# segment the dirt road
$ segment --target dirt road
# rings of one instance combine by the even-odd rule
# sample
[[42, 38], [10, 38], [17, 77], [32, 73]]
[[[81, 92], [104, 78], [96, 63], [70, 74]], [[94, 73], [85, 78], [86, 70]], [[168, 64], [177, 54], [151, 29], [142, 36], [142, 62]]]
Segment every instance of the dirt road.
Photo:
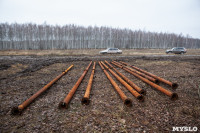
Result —
[[[144, 131], [149, 132], [170, 132], [174, 126], [181, 126], [198, 127], [200, 131], [200, 100], [198, 90], [200, 91], [200, 56], [194, 56], [128, 56], [113, 55], [109, 56], [35, 56], [0, 56], [0, 128], [0, 132], [86, 132], [140, 132]], [[125, 107], [123, 103], [101, 69], [97, 64], [94, 77], [94, 81], [91, 92], [91, 100], [90, 105], [86, 106], [81, 104], [81, 100], [84, 94], [92, 68], [90, 68], [87, 74], [72, 100], [68, 109], [58, 110], [58, 104], [65, 97], [76, 82], [90, 61], [106, 60], [110, 61], [113, 60], [119, 60], [130, 63], [166, 79], [180, 84], [176, 92], [163, 84], [159, 84], [167, 89], [178, 93], [179, 97], [178, 101], [172, 101], [165, 95], [152, 88], [135, 77], [122, 70], [117, 68], [121, 72], [132, 80], [136, 84], [148, 92], [143, 103], [139, 102], [113, 77], [125, 94], [133, 100], [133, 107]], [[38, 98], [19, 116], [13, 116], [9, 114], [12, 107], [18, 105], [24, 101], [72, 64], [74, 64], [74, 68], [64, 76], [46, 92]]]

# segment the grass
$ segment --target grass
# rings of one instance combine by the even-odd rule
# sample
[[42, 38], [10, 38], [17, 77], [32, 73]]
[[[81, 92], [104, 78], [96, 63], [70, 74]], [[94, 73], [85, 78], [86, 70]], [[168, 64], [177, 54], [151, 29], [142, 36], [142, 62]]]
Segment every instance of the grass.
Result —
[[[91, 56], [96, 55], [100, 55], [99, 52], [100, 51], [105, 49], [72, 49], [70, 50], [1, 50], [0, 52], [0, 56], [11, 55], [35, 55], [39, 56], [50, 55], [70, 56], [91, 55]], [[123, 53], [120, 55], [124, 56], [139, 55], [166, 55], [165, 52], [166, 49], [122, 49]], [[186, 55], [200, 55], [200, 49], [188, 49]], [[173, 55], [172, 53], [171, 55]]]

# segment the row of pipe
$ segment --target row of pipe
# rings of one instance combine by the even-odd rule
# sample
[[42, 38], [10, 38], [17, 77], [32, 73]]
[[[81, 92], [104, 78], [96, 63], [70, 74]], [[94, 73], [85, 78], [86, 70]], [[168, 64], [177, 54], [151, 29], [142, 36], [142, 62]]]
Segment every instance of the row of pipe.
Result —
[[157, 79], [157, 80], [166, 84], [172, 87], [172, 89], [177, 89], [178, 88], [178, 84], [177, 83], [173, 83], [167, 80], [153, 74], [144, 70], [137, 67], [133, 65], [130, 65], [124, 62], [120, 61], [120, 63], [125, 64], [123, 65], [129, 66], [135, 69], [136, 70], [137, 70], [147, 75], [152, 77], [153, 78]]
[[[121, 62], [113, 61], [110, 63], [114, 64], [112, 65], [107, 61], [105, 59], [105, 63], [101, 61], [98, 62], [101, 68], [112, 85], [119, 95], [122, 100], [126, 106], [132, 106], [132, 100], [125, 95], [124, 93], [113, 79], [109, 74], [107, 70], [127, 89], [130, 93], [140, 101], [144, 101], [144, 99], [143, 95], [147, 94], [146, 93], [146, 90], [142, 89], [135, 84], [131, 80], [121, 73], [113, 66], [114, 65], [128, 72], [129, 73], [140, 79], [154, 88], [160, 91], [168, 96], [173, 100], [177, 100], [178, 96], [177, 94], [165, 89], [157, 84], [160, 82], [162, 82], [169, 85], [174, 89], [178, 87], [178, 84], [174, 83], [171, 82], [155, 75], [137, 67], [133, 65], [128, 65], [130, 64], [120, 61]], [[46, 85], [41, 89], [24, 102], [17, 107], [15, 107], [10, 111], [13, 115], [17, 114], [21, 114], [21, 112], [39, 96], [49, 88], [64, 75], [74, 66], [72, 64], [71, 66]], [[73, 96], [87, 73], [89, 69], [92, 64], [92, 60], [84, 71], [82, 75], [81, 76], [67, 95], [64, 99], [64, 100], [60, 102], [58, 107], [61, 108], [67, 108]], [[96, 62], [94, 62], [91, 74], [88, 83], [85, 93], [81, 101], [81, 103], [87, 105], [91, 102], [90, 101], [89, 99], [93, 81], [94, 76], [95, 72]]]
[[77, 89], [81, 83], [83, 79], [87, 73], [92, 63], [92, 60], [84, 71], [83, 73], [76, 83], [65, 98], [64, 100], [59, 103], [59, 108], [68, 108], [68, 105], [71, 100]]
[[[141, 76], [149, 80], [150, 81], [156, 83], [157, 84], [160, 82], [158, 80], [151, 77], [147, 75], [135, 70], [124, 64], [119, 62], [113, 61], [113, 62], [119, 66], [121, 66], [139, 75], [140, 76]], [[151, 80], [151, 78], [152, 78], [152, 79]]]
[[[35, 100], [35, 99], [49, 88], [57, 81], [69, 71], [73, 66], [72, 64], [70, 67], [63, 72], [50, 82], [37, 92], [24, 102], [17, 107], [13, 107], [11, 111], [11, 114], [14, 115], [21, 114], [24, 109]], [[67, 108], [69, 103], [71, 100], [77, 89], [81, 83], [88, 71], [92, 63], [92, 60], [84, 71], [83, 73], [74, 86], [70, 91], [63, 101], [62, 100], [59, 104], [59, 108]], [[82, 99], [82, 104], [89, 104], [89, 97], [92, 86], [93, 79], [95, 70], [96, 62], [94, 62], [94, 63], [91, 74], [86, 90], [84, 97]]]
[[129, 79], [124, 75], [121, 73], [109, 63], [107, 63], [109, 62], [105, 60], [105, 62], [110, 68], [111, 69], [112, 69], [120, 76], [131, 86], [137, 91], [141, 94], [146, 95], [146, 90], [142, 89], [135, 84]]
[[134, 96], [140, 101], [144, 101], [144, 97], [140, 94], [134, 89], [132, 88], [134, 87], [132, 87], [125, 81], [117, 74], [113, 71], [105, 64], [102, 62], [100, 63], [103, 64], [103, 65], [116, 79], [126, 87], [124, 88], [127, 88], [132, 94]]
[[166, 89], [158, 85], [146, 78], [140, 75], [139, 74], [128, 67], [127, 66], [127, 62], [126, 65], [123, 61], [123, 64], [115, 61], [112, 61], [111, 63], [116, 66], [126, 71], [131, 74], [140, 79], [144, 82], [148, 84], [154, 88], [158, 90], [171, 98], [171, 100], [175, 100], [178, 99], [178, 95], [177, 94]]
[[122, 100], [126, 106], [131, 107], [132, 105], [132, 100], [126, 96], [122, 90], [121, 90], [117, 84], [112, 78], [101, 63], [102, 62], [98, 62], [101, 68], [110, 82], [111, 82], [112, 85], [119, 95]]
[[135, 70], [129, 67], [128, 66], [127, 64], [126, 68], [127, 68], [135, 73], [136, 73], [141, 76], [157, 84], [159, 83], [159, 80], [145, 74], [141, 72]]

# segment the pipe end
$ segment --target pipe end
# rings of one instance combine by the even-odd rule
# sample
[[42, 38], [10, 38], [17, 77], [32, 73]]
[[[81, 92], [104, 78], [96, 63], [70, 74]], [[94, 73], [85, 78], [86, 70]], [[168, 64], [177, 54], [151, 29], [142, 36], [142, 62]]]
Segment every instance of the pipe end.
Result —
[[178, 84], [176, 83], [172, 83], [172, 89], [177, 89], [178, 88]]
[[157, 79], [155, 79], [155, 83], [158, 84], [161, 82]]
[[132, 100], [128, 98], [128, 99], [125, 100], [124, 103], [127, 107], [131, 107], [132, 105]]
[[144, 102], [144, 97], [141, 95], [136, 98], [141, 102]]
[[67, 104], [64, 102], [60, 102], [58, 106], [59, 110], [60, 109], [68, 108], [68, 104]]
[[177, 100], [178, 98], [178, 94], [177, 93], [173, 93], [171, 97], [171, 100]]
[[11, 115], [19, 115], [23, 112], [17, 107], [13, 107], [11, 111]]
[[140, 91], [140, 94], [145, 95], [146, 95], [146, 90], [141, 89], [143, 90]]
[[89, 105], [90, 101], [89, 98], [87, 98], [83, 97], [81, 101], [81, 103], [85, 105]]

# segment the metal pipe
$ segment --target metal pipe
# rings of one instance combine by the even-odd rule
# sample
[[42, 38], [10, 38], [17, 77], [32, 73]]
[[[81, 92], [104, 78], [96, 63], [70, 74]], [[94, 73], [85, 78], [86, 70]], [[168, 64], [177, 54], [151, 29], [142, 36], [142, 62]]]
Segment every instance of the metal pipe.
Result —
[[126, 66], [129, 66], [129, 64], [122, 61], [119, 61], [120, 63]]
[[118, 65], [122, 66], [122, 64], [116, 61], [111, 61]]
[[49, 88], [57, 81], [70, 70], [73, 66], [72, 64], [70, 67], [63, 72], [50, 82], [37, 92], [28, 99], [22, 103], [22, 104], [17, 107], [13, 107], [11, 111], [11, 112], [13, 115], [20, 114], [21, 114], [21, 113], [27, 106], [33, 102], [34, 99], [35, 101], [35, 99]]
[[141, 95], [136, 91], [128, 84], [118, 75], [113, 71], [105, 64], [102, 62], [100, 63], [103, 64], [103, 65], [114, 77], [128, 89], [132, 94], [134, 96], [140, 101], [144, 101], [144, 97]]
[[61, 108], [67, 108], [69, 103], [71, 100], [74, 94], [82, 81], [89, 69], [92, 63], [92, 60], [84, 71], [83, 73], [76, 83], [70, 91], [63, 101], [60, 102], [58, 107]]
[[101, 68], [102, 69], [109, 80], [119, 95], [120, 97], [123, 101], [126, 106], [131, 107], [132, 105], [132, 100], [128, 98], [127, 97], [119, 87], [117, 84], [108, 73], [104, 68], [101, 63], [102, 62], [98, 62]]
[[86, 90], [85, 94], [81, 101], [82, 104], [88, 105], [90, 102], [89, 97], [92, 85], [94, 75], [95, 71], [96, 62], [94, 62], [93, 68], [91, 74], [88, 84]]
[[131, 68], [126, 65], [125, 66], [123, 65], [127, 63], [122, 62], [124, 63], [119, 63], [118, 61], [118, 65], [119, 64], [134, 72], [147, 79], [157, 84], [159, 83], [159, 80], [149, 76], [145, 74]]
[[130, 66], [136, 70], [137, 70], [141, 72], [154, 78], [160, 81], [161, 82], [162, 82], [172, 87], [172, 89], [177, 89], [178, 88], [178, 84], [177, 83], [173, 83], [169, 81], [155, 75], [151, 73], [137, 67], [133, 65], [130, 65], [124, 62], [122, 63], [125, 64], [126, 64]]
[[123, 67], [123, 66], [114, 61], [112, 62], [111, 63], [118, 67], [122, 69]]
[[114, 67], [108, 62], [105, 60], [105, 63], [119, 75], [130, 85], [141, 94], [146, 95], [146, 90], [142, 89], [135, 84], [124, 75], [121, 73]]
[[[165, 94], [171, 98], [171, 100], [175, 100], [179, 98], [178, 97], [177, 93], [174, 93], [170, 91], [165, 89], [162, 87], [154, 83], [139, 75], [133, 72], [125, 67], [120, 67], [123, 69], [136, 77], [140, 79], [144, 82], [148, 84], [154, 88], [155, 88]], [[117, 67], [118, 65], [115, 64], [117, 63], [112, 62], [112, 64], [116, 65]]]

